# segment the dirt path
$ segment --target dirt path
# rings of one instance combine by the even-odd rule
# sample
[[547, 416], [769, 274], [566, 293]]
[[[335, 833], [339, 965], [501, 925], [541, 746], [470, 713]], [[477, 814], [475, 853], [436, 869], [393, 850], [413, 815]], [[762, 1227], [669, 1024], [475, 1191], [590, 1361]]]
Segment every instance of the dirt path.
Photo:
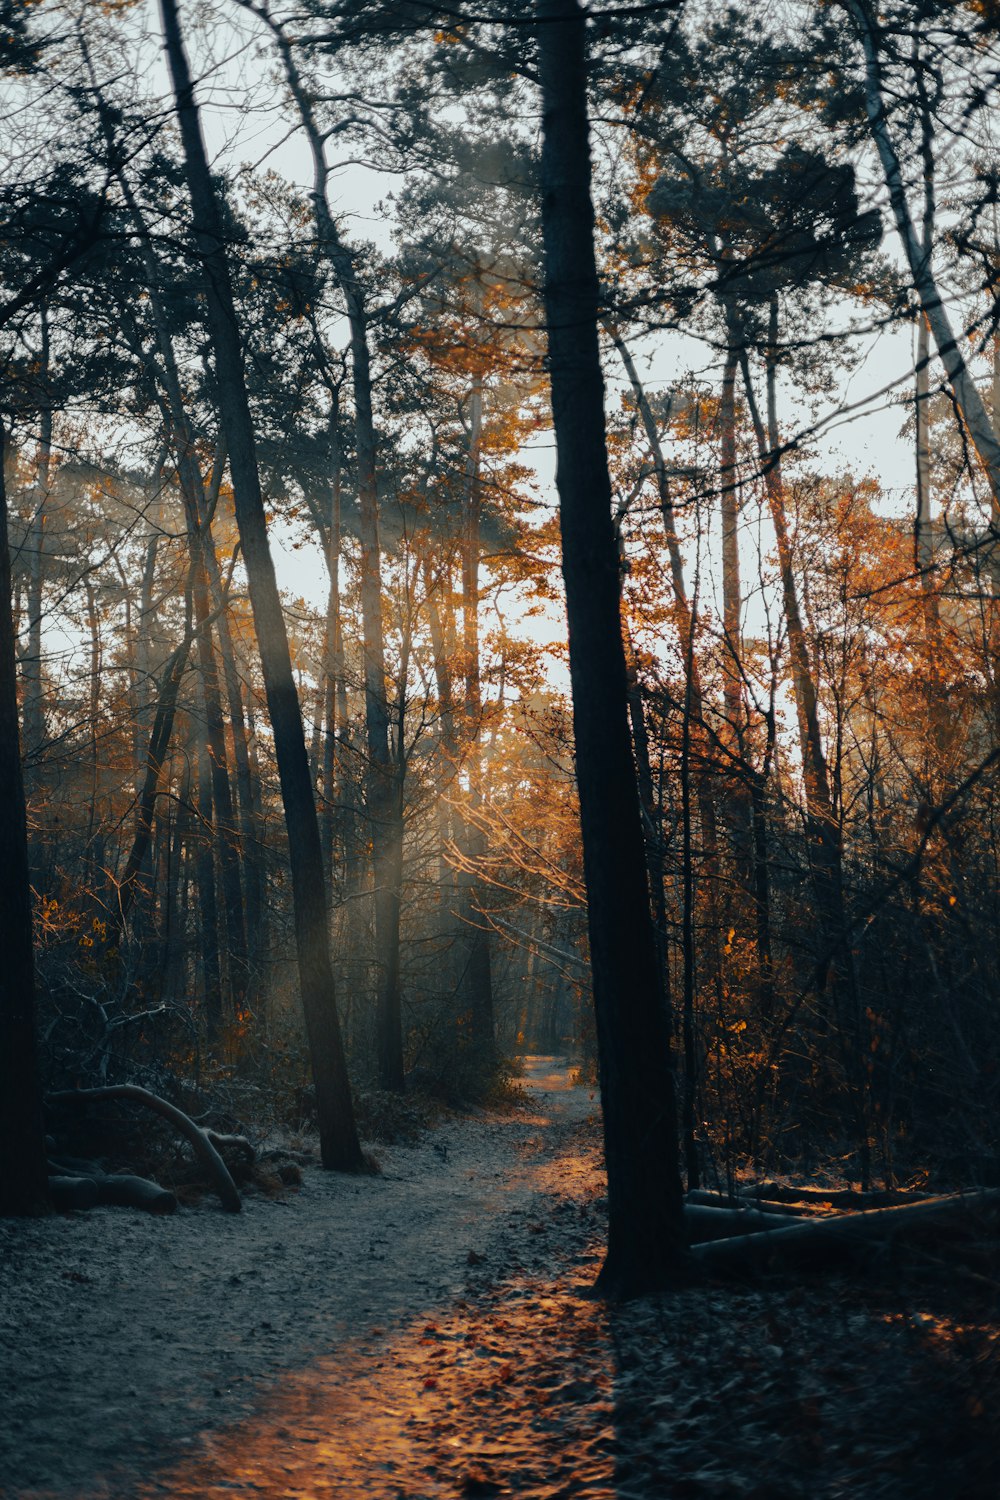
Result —
[[[568, 1187], [593, 1197], [595, 1162], [574, 1156], [573, 1135], [595, 1109], [592, 1091], [574, 1086], [553, 1058], [528, 1060], [529, 1109], [511, 1114], [483, 1114], [447, 1122], [419, 1147], [379, 1149], [383, 1175], [358, 1181], [307, 1168], [302, 1191], [280, 1202], [251, 1197], [239, 1219], [223, 1215], [212, 1203], [165, 1220], [109, 1208], [32, 1223], [0, 1223], [0, 1494], [19, 1497], [262, 1492], [257, 1481], [237, 1482], [222, 1450], [233, 1443], [247, 1460], [248, 1431], [279, 1465], [280, 1477], [265, 1485], [264, 1493], [355, 1493], [364, 1451], [382, 1448], [381, 1426], [397, 1425], [387, 1387], [403, 1368], [428, 1364], [425, 1326], [453, 1313], [456, 1301], [525, 1266], [510, 1242], [535, 1239], [529, 1226]], [[302, 1392], [338, 1410], [337, 1429], [351, 1428], [352, 1478], [311, 1439], [264, 1436], [260, 1413], [298, 1405]], [[304, 1445], [311, 1467], [341, 1472], [325, 1489], [292, 1490], [281, 1464]], [[205, 1471], [188, 1483], [176, 1467], [186, 1449], [192, 1466], [219, 1446], [217, 1487]]]
[[611, 1308], [581, 1297], [599, 1262], [603, 1203], [593, 1099], [549, 1059], [534, 1059], [527, 1112], [453, 1120], [416, 1147], [382, 1152], [384, 1176], [357, 1182], [309, 1169], [302, 1192], [282, 1204], [252, 1198], [240, 1220], [208, 1207], [162, 1221], [111, 1209], [28, 1224], [0, 1223], [0, 1494], [4, 1500], [218, 1500], [231, 1496], [344, 1500], [453, 1500], [480, 1495], [565, 1500], [994, 1500], [1000, 1489], [1000, 1331], [994, 1300], [963, 1310], [946, 1284], [895, 1286], [888, 1266], [871, 1277], [687, 1288], [667, 1299]]

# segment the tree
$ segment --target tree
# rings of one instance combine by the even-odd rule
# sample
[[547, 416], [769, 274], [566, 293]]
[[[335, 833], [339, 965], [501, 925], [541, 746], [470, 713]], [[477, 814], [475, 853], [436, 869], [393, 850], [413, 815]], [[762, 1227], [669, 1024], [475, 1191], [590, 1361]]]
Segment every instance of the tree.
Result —
[[598, 333], [598, 295], [588, 139], [586, 21], [578, 0], [539, 0], [536, 11], [543, 120], [541, 203], [545, 259], [545, 310], [557, 464], [576, 752], [609, 1198], [608, 1249], [597, 1287], [608, 1296], [629, 1296], [664, 1289], [678, 1274], [684, 1247], [674, 1087], [650, 909], [640, 810], [629, 736], [626, 669], [621, 633], [617, 549], [613, 530]]
[[[959, 411], [967, 429], [991, 491], [995, 516], [1000, 510], [1000, 441], [984, 402], [974, 382], [939, 287], [934, 264], [934, 247], [918, 229], [918, 217], [912, 209], [899, 148], [893, 138], [888, 101], [891, 96], [887, 76], [894, 62], [906, 72], [908, 67], [896, 51], [896, 37], [913, 29], [915, 36], [939, 11], [960, 12], [967, 7], [943, 6], [936, 0], [922, 0], [892, 7], [886, 19], [880, 20], [867, 0], [840, 0], [854, 31], [863, 58], [865, 111], [889, 195], [891, 210], [921, 313], [932, 335]], [[981, 108], [986, 97], [981, 87], [973, 90], [961, 126], [966, 129], [966, 117]], [[913, 71], [918, 77], [928, 61], [917, 58]], [[922, 111], [931, 108], [925, 95], [918, 103]], [[892, 92], [899, 92], [900, 80], [893, 83]], [[925, 172], [926, 151], [920, 157]], [[913, 92], [919, 96], [919, 82]]]
[[316, 1091], [323, 1163], [326, 1167], [357, 1171], [362, 1165], [337, 1014], [326, 926], [326, 903], [322, 851], [300, 709], [267, 534], [251, 416], [243, 370], [243, 360], [222, 225], [204, 147], [195, 98], [174, 0], [162, 0], [161, 10], [194, 217], [195, 239], [206, 275], [206, 294], [223, 423], [227, 436], [237, 518], [248, 577], [288, 828], [299, 974]]
[[11, 602], [11, 574], [5, 475], [6, 433], [0, 425], [0, 772], [5, 790], [0, 818], [0, 916], [4, 961], [0, 968], [0, 1214], [27, 1214], [45, 1211], [49, 1204], [47, 1183], [41, 1086], [37, 1054], [33, 934], [25, 806], [20, 751], [16, 681], [15, 640]]

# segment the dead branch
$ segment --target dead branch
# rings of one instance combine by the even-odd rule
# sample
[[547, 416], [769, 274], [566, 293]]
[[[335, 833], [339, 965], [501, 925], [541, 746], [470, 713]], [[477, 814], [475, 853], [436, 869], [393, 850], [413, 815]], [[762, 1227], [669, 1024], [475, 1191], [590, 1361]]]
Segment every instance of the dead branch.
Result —
[[1000, 1188], [952, 1195], [894, 1207], [801, 1220], [793, 1224], [708, 1243], [695, 1243], [690, 1250], [698, 1263], [713, 1271], [735, 1274], [818, 1262], [833, 1253], [844, 1255], [861, 1246], [892, 1241], [929, 1230], [942, 1233], [972, 1222], [974, 1215], [1000, 1208]]
[[229, 1212], [239, 1213], [242, 1207], [240, 1195], [224, 1160], [206, 1132], [178, 1108], [147, 1090], [135, 1085], [119, 1085], [90, 1089], [59, 1091], [47, 1096], [47, 1104], [66, 1103], [72, 1104], [120, 1099], [139, 1104], [168, 1120], [190, 1143], [196, 1155], [208, 1171], [224, 1208]]

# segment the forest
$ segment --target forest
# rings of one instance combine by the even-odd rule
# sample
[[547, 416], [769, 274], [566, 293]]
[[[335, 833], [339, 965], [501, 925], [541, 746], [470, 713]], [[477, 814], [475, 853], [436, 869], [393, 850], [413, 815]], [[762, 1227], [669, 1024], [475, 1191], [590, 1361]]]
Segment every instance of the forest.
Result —
[[17, 1397], [0, 1453], [0, 1493], [16, 1496], [267, 1495], [992, 1496], [1000, 1479], [1000, 674], [1000, 7], [995, 0], [450, 0], [0, 0], [0, 1345]]

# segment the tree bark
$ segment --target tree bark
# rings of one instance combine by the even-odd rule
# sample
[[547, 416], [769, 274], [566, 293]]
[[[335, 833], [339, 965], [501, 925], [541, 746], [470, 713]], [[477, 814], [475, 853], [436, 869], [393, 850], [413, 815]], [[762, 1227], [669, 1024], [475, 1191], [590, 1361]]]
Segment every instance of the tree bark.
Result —
[[42, 1103], [36, 1033], [34, 957], [26, 815], [19, 738], [14, 627], [11, 605], [12, 590], [5, 477], [6, 433], [0, 425], [0, 786], [4, 788], [0, 804], [0, 962], [0, 1215], [44, 1213], [49, 1207]]
[[626, 661], [629, 712], [640, 802], [643, 816], [648, 876], [651, 890], [652, 909], [663, 1000], [669, 1026], [673, 1025], [671, 999], [663, 834], [662, 821], [656, 804], [644, 699], [633, 646], [629, 640]]
[[734, 741], [738, 744], [742, 741], [743, 697], [741, 634], [741, 584], [739, 558], [739, 496], [736, 448], [736, 406], [735, 389], [738, 361], [735, 349], [727, 349], [720, 402], [720, 500], [722, 547], [723, 607], [723, 688], [725, 715]]
[[243, 370], [243, 358], [221, 219], [209, 168], [174, 0], [160, 2], [193, 213], [195, 238], [206, 274], [206, 299], [223, 425], [227, 435], [237, 517], [274, 739], [288, 836], [299, 974], [317, 1100], [323, 1165], [357, 1171], [363, 1164], [353, 1111], [337, 1014], [326, 926], [325, 885], [319, 829], [308, 766], [302, 718], [293, 675], [286, 630], [267, 535], [252, 421]]
[[346, 730], [346, 715], [341, 711], [345, 694], [344, 671], [344, 650], [341, 611], [340, 576], [341, 546], [341, 446], [339, 424], [339, 399], [334, 399], [329, 425], [333, 449], [330, 489], [330, 512], [328, 541], [326, 549], [329, 587], [325, 627], [323, 672], [324, 688], [322, 781], [323, 795], [322, 827], [324, 852], [331, 881], [338, 828], [344, 820], [338, 814], [340, 767], [337, 736]]
[[621, 631], [618, 558], [612, 522], [602, 376], [597, 335], [598, 299], [586, 97], [586, 22], [577, 0], [537, 0], [538, 44], [543, 113], [542, 204], [548, 357], [555, 431], [574, 724], [609, 1197], [608, 1249], [597, 1287], [608, 1296], [631, 1296], [661, 1289], [675, 1278], [685, 1255], [673, 1076], [651, 919], [640, 811], [628, 727], [626, 671]]

